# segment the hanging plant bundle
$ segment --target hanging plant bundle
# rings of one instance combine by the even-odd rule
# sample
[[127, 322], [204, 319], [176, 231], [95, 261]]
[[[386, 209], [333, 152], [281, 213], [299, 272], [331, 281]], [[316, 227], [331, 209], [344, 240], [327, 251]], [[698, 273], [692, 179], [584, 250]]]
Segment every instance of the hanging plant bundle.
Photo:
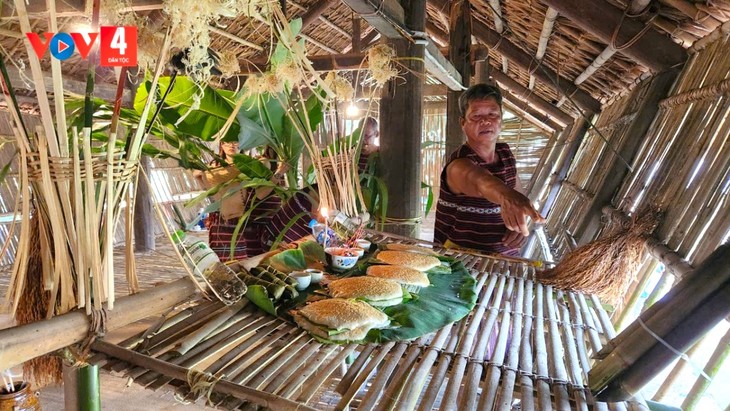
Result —
[[[126, 139], [117, 133], [120, 104], [115, 105], [109, 127], [102, 141], [92, 139], [92, 130], [95, 126], [92, 110], [95, 73], [98, 57], [93, 52], [89, 56], [89, 69], [83, 127], [68, 127], [63, 99], [64, 90], [60, 64], [51, 64], [55, 101], [52, 105], [44, 87], [44, 77], [38, 58], [29, 60], [38, 99], [42, 125], [34, 129], [25, 126], [17, 104], [8, 104], [15, 123], [14, 134], [20, 157], [20, 173], [21, 222], [31, 221], [31, 212], [38, 218], [39, 233], [34, 235], [29, 224], [21, 224], [17, 252], [5, 301], [14, 315], [20, 303], [32, 290], [25, 286], [31, 259], [33, 241], [41, 240], [42, 289], [48, 293], [48, 302], [44, 309], [46, 317], [66, 312], [76, 307], [88, 310], [113, 309], [115, 299], [113, 257], [114, 232], [122, 215], [122, 203], [127, 197], [147, 134], [144, 127], [154, 101], [150, 98], [135, 131]], [[32, 32], [30, 21], [23, 1], [16, 1], [21, 31]], [[3, 93], [14, 103], [13, 89], [6, 71], [3, 58], [1, 62]], [[170, 44], [169, 34], [161, 48], [158, 61], [165, 61]], [[99, 1], [95, 1], [93, 10], [92, 27], [99, 27]], [[118, 104], [126, 77], [126, 71], [123, 67], [119, 75]], [[51, 9], [49, 16], [51, 31], [57, 31], [57, 17]], [[156, 88], [157, 80], [164, 69], [164, 64], [158, 64], [152, 88]], [[127, 277], [133, 287], [136, 282], [133, 273], [128, 272]], [[132, 249], [131, 237], [127, 236], [126, 249]], [[33, 49], [26, 51], [32, 57]]]
[[639, 215], [627, 224], [613, 221], [609, 223], [606, 236], [577, 248], [569, 253], [554, 268], [537, 272], [537, 279], [544, 284], [567, 290], [573, 290], [589, 294], [595, 294], [604, 301], [613, 304], [618, 303], [633, 280], [642, 261], [646, 238], [657, 225], [657, 212], [649, 211]]

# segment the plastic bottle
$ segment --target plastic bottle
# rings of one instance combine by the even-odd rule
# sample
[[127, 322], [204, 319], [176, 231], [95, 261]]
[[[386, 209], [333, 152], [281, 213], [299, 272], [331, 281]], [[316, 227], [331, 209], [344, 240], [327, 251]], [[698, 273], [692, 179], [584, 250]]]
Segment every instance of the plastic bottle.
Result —
[[247, 291], [247, 287], [231, 268], [222, 262], [206, 242], [198, 239], [187, 237], [184, 231], [179, 230], [173, 234], [173, 239], [179, 250], [183, 258], [184, 263], [188, 266], [195, 276], [203, 278], [213, 292], [221, 301], [227, 305], [232, 305], [241, 299]]

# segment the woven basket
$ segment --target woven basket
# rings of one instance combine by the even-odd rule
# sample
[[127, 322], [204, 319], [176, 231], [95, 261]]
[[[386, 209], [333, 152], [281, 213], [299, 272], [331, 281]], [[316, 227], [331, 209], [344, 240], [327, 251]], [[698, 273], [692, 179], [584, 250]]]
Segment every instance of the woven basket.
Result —
[[[67, 157], [48, 157], [50, 176], [52, 181], [69, 181], [74, 179], [74, 169], [73, 158]], [[114, 154], [114, 162], [112, 170], [114, 181], [131, 181], [136, 171], [138, 162], [132, 161], [122, 160], [124, 152], [120, 151]], [[92, 166], [93, 180], [96, 182], [106, 181], [107, 177], [107, 168], [108, 162], [106, 153], [99, 153], [92, 156]], [[28, 152], [27, 157], [28, 171], [30, 181], [40, 181], [42, 178], [41, 158], [39, 152]], [[83, 160], [80, 165], [80, 177], [82, 180], [86, 178], [86, 165]]]

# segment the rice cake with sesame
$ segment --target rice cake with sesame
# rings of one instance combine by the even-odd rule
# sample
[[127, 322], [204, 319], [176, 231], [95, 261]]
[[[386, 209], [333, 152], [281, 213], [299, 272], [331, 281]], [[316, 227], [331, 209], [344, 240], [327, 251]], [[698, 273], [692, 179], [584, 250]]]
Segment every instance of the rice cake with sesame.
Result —
[[328, 285], [329, 293], [332, 297], [339, 298], [349, 298], [360, 299], [375, 307], [385, 307], [400, 304], [403, 299], [403, 291], [401, 286], [398, 282], [387, 279], [375, 277], [361, 276], [340, 279], [332, 282]]
[[364, 339], [370, 329], [386, 327], [390, 324], [388, 316], [364, 302], [337, 298], [316, 301], [293, 313], [294, 320], [301, 328], [316, 336], [335, 341], [358, 341]]
[[425, 271], [438, 266], [441, 264], [438, 258], [431, 256], [417, 253], [402, 251], [392, 251], [386, 250], [384, 251], [380, 251], [375, 257], [379, 260], [387, 264], [408, 267], [420, 271]]
[[391, 280], [404, 285], [413, 285], [423, 287], [431, 285], [427, 275], [423, 272], [409, 267], [392, 265], [374, 265], [369, 267], [366, 272], [367, 276], [382, 278]]
[[411, 252], [428, 255], [435, 256], [439, 255], [435, 250], [415, 245], [406, 244], [398, 243], [388, 243], [384, 245], [386, 250], [399, 251], [404, 251]]

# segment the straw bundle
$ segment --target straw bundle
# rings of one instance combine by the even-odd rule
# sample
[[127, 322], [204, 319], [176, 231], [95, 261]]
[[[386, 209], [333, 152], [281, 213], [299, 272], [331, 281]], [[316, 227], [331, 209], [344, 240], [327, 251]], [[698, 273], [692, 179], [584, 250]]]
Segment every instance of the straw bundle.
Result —
[[[20, 302], [16, 319], [19, 325], [36, 322], [45, 318], [45, 309], [48, 305], [50, 292], [43, 290], [42, 283], [43, 269], [41, 253], [50, 251], [42, 246], [40, 219], [36, 213], [30, 221], [30, 230], [32, 234], [29, 249], [28, 271], [25, 280], [25, 288], [24, 297]], [[30, 383], [37, 389], [48, 385], [59, 384], [62, 380], [62, 365], [60, 357], [50, 354], [46, 354], [23, 363], [23, 380]]]
[[646, 211], [626, 225], [617, 222], [609, 223], [607, 236], [577, 248], [571, 252], [555, 267], [537, 273], [537, 279], [544, 284], [567, 290], [573, 290], [598, 296], [605, 301], [612, 303], [618, 303], [632, 281], [641, 263], [647, 237], [656, 226], [657, 222], [657, 213], [653, 211]]

